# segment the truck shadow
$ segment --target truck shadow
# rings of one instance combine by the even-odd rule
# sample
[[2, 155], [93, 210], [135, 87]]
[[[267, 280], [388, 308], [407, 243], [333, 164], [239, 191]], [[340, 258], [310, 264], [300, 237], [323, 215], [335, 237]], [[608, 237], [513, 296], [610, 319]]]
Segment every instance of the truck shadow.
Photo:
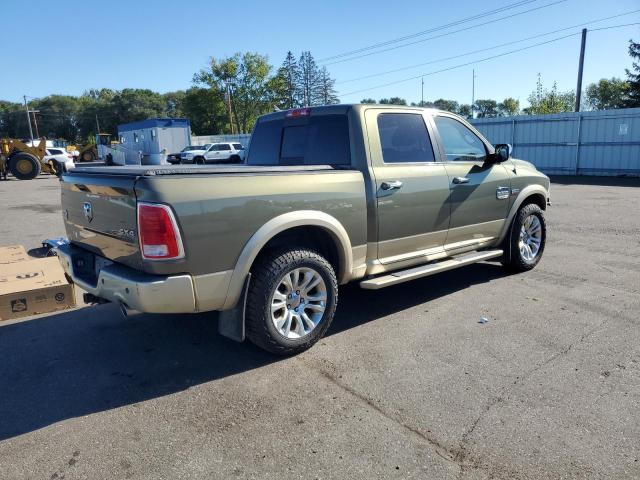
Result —
[[[99, 412], [178, 392], [193, 386], [268, 365], [281, 360], [247, 344], [237, 344], [218, 335], [215, 314], [183, 315], [143, 315], [123, 320], [115, 305], [100, 305], [61, 313], [0, 327], [0, 441], [39, 429], [66, 419]], [[505, 275], [500, 266], [485, 263], [379, 291], [362, 291], [356, 285], [346, 287], [341, 293], [340, 307], [328, 335], [334, 335], [393, 313]]]

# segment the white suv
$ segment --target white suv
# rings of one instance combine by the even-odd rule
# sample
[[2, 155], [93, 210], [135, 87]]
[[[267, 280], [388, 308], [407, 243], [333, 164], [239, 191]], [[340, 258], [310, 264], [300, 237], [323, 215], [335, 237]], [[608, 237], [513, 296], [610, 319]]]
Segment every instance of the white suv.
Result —
[[221, 142], [203, 146], [201, 150], [191, 150], [181, 154], [181, 163], [193, 163], [197, 164], [214, 163], [242, 163], [245, 159], [245, 150], [242, 144], [233, 142]]

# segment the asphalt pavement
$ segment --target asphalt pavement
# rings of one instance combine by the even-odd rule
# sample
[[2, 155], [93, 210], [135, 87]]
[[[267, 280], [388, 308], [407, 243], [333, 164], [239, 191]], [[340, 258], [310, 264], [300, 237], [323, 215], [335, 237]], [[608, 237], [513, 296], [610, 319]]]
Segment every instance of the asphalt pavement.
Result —
[[[342, 289], [336, 318], [326, 337], [307, 353], [283, 359], [218, 336], [215, 314], [181, 315], [142, 315], [124, 320], [113, 305], [85, 307], [23, 321], [0, 323], [0, 479], [14, 479], [339, 478], [501, 479], [640, 478], [640, 179], [565, 178], [552, 183], [552, 205], [548, 210], [548, 244], [539, 267], [525, 274], [508, 274], [496, 263], [485, 263], [377, 291], [364, 291], [352, 285]], [[43, 238], [64, 235], [56, 178], [43, 177], [32, 181], [0, 181], [0, 245], [21, 244], [35, 250]]]

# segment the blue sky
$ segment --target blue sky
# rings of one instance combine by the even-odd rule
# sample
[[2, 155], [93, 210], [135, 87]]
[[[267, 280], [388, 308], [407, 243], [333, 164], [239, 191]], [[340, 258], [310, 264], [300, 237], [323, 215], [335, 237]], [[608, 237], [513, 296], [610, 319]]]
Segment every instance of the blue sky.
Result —
[[[54, 93], [78, 95], [89, 88], [148, 88], [162, 92], [189, 88], [193, 73], [206, 65], [209, 56], [222, 57], [238, 51], [255, 51], [268, 56], [272, 64], [280, 65], [287, 51], [309, 50], [319, 59], [408, 35], [512, 4], [517, 0], [459, 1], [261, 1], [225, 2], [176, 0], [87, 2], [79, 0], [31, 1], [26, 9], [24, 1], [1, 0], [0, 16], [3, 20], [3, 64], [11, 66], [14, 74], [0, 76], [0, 99], [20, 101], [23, 94], [34, 98]], [[356, 102], [365, 97], [401, 96], [409, 101], [420, 101], [420, 78], [380, 88], [376, 86], [462, 64], [580, 31], [580, 27], [505, 47], [357, 81], [350, 79], [467, 53], [605, 17], [640, 9], [640, 0], [569, 0], [507, 19], [501, 17], [554, 3], [559, 0], [538, 0], [510, 10], [444, 30], [437, 34], [491, 21], [488, 25], [354, 60], [328, 65], [343, 102]], [[541, 74], [546, 87], [557, 81], [559, 90], [575, 89], [580, 37], [575, 36], [495, 59], [423, 77], [425, 101], [444, 97], [470, 104], [472, 69], [476, 70], [476, 98], [518, 98], [525, 107], [527, 96], [535, 87], [537, 73]], [[604, 77], [622, 76], [632, 63], [627, 51], [628, 39], [640, 40], [640, 25], [588, 33], [584, 77], [585, 85]], [[640, 12], [587, 26], [593, 28], [640, 21]], [[42, 21], [42, 28], [25, 34], [24, 25]], [[435, 34], [414, 37], [412, 41], [424, 39]]]

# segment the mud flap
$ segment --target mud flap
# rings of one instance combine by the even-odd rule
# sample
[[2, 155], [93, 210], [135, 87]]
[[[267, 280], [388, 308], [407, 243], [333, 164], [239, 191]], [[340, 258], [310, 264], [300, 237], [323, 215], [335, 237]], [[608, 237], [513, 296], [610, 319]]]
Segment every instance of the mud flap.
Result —
[[219, 334], [235, 341], [242, 342], [245, 340], [245, 317], [246, 305], [249, 283], [250, 283], [251, 273], [249, 273], [245, 281], [240, 298], [237, 303], [232, 309], [219, 312], [218, 329]]

